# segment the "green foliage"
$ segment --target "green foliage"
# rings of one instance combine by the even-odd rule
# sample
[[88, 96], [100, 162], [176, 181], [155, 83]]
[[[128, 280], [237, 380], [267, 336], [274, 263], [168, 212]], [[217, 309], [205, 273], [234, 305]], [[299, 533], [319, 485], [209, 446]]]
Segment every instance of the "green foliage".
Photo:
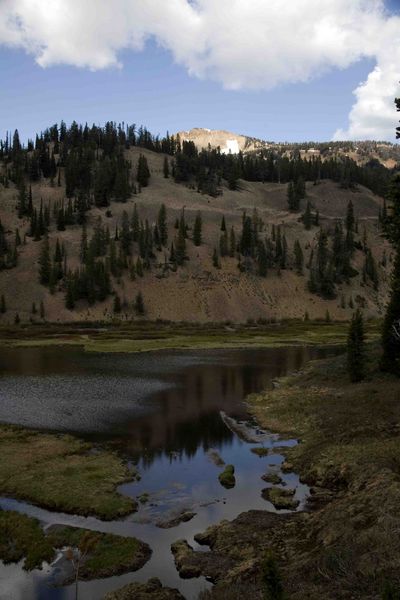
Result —
[[0, 558], [5, 564], [12, 563], [16, 563], [24, 559], [23, 567], [25, 570], [40, 569], [44, 561], [51, 562], [54, 557], [54, 552], [53, 547], [44, 533], [39, 521], [31, 517], [12, 511], [2, 511], [0, 513]]
[[261, 568], [262, 572], [262, 584], [264, 600], [284, 600], [284, 594], [281, 576], [274, 556], [270, 551], [265, 557], [262, 562]]
[[296, 271], [299, 275], [303, 274], [303, 270], [304, 258], [302, 249], [299, 240], [296, 239], [294, 245], [294, 251], [295, 267]]
[[398, 334], [400, 321], [400, 173], [393, 177], [388, 195], [388, 199], [391, 207], [390, 214], [386, 228], [386, 236], [393, 245], [395, 250], [395, 257], [391, 280], [391, 286], [390, 299], [387, 307], [383, 325], [382, 336], [383, 355], [381, 361], [381, 366], [382, 370], [391, 372], [400, 375], [400, 335]]
[[51, 268], [50, 249], [48, 236], [46, 235], [42, 243], [39, 259], [39, 280], [42, 285], [46, 285], [50, 284]]
[[158, 215], [157, 222], [160, 239], [162, 246], [166, 247], [168, 242], [168, 236], [167, 217], [166, 208], [165, 204], [161, 204]]
[[202, 242], [202, 219], [200, 211], [198, 211], [196, 215], [196, 216], [193, 228], [193, 241], [195, 246], [200, 246]]
[[139, 184], [143, 187], [147, 187], [149, 182], [150, 176], [150, 172], [147, 161], [146, 157], [144, 155], [140, 155], [139, 157], [137, 169], [137, 175], [136, 177]]
[[235, 470], [234, 465], [226, 465], [223, 471], [219, 474], [218, 479], [222, 486], [228, 489], [234, 487], [236, 483], [235, 476], [234, 477]]
[[139, 291], [136, 296], [134, 304], [134, 309], [137, 315], [142, 317], [145, 313], [145, 309], [143, 296], [141, 292]]

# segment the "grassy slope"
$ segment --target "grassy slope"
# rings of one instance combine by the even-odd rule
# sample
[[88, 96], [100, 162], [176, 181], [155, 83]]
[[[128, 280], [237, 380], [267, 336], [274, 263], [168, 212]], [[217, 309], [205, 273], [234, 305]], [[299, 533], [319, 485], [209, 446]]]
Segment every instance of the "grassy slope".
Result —
[[117, 518], [135, 510], [135, 503], [129, 498], [115, 492], [118, 485], [132, 478], [132, 473], [117, 455], [108, 451], [92, 452], [91, 446], [72, 436], [40, 433], [11, 426], [0, 425], [0, 494], [30, 501], [44, 507], [55, 510], [86, 515], [93, 514], [105, 519]]
[[[315, 241], [317, 228], [307, 232], [298, 220], [299, 215], [287, 213], [286, 185], [243, 182], [241, 191], [233, 192], [225, 188], [223, 196], [216, 198], [207, 197], [163, 177], [162, 172], [163, 156], [145, 151], [152, 173], [150, 186], [124, 204], [112, 203], [110, 218], [105, 217], [105, 210], [95, 209], [90, 210], [88, 226], [89, 232], [99, 214], [112, 232], [120, 222], [123, 209], [131, 214], [134, 202], [137, 202], [141, 218], [154, 223], [161, 201], [167, 205], [170, 242], [175, 236], [174, 222], [184, 206], [188, 223], [192, 226], [197, 209], [202, 211], [204, 226], [204, 244], [197, 249], [189, 239], [187, 249], [190, 260], [176, 273], [162, 274], [164, 252], [158, 253], [156, 266], [142, 278], [130, 281], [127, 272], [120, 282], [114, 282], [115, 289], [128, 304], [119, 319], [123, 320], [133, 318], [132, 302], [139, 289], [143, 291], [148, 318], [205, 322], [230, 320], [244, 323], [247, 318], [302, 317], [307, 309], [311, 319], [324, 317], [328, 308], [333, 318], [347, 319], [352, 309], [339, 307], [342, 293], [348, 303], [350, 297], [365, 299], [367, 315], [378, 316], [385, 300], [386, 288], [384, 282], [378, 294], [369, 286], [363, 286], [360, 277], [353, 279], [350, 286], [343, 285], [336, 300], [324, 301], [306, 291], [306, 276], [301, 277], [289, 268], [279, 276], [272, 270], [266, 279], [239, 273], [236, 258], [224, 258], [220, 270], [213, 268], [211, 259], [214, 246], [218, 246], [221, 219], [224, 214], [228, 228], [233, 224], [238, 236], [241, 226], [241, 216], [244, 209], [250, 215], [256, 206], [271, 235], [271, 225], [283, 224], [291, 256], [296, 237], [301, 241], [306, 260]], [[37, 264], [40, 244], [28, 238], [27, 245], [21, 249], [19, 267], [0, 273], [0, 292], [5, 294], [10, 310], [1, 318], [3, 322], [13, 322], [16, 309], [24, 321], [31, 319], [31, 304], [45, 302], [46, 320], [58, 322], [113, 319], [111, 298], [90, 308], [82, 301], [72, 313], [66, 309], [62, 290], [51, 296], [45, 288], [38, 283]], [[356, 215], [360, 217], [360, 236], [365, 225], [376, 259], [380, 261], [385, 244], [377, 233], [376, 220], [380, 200], [363, 187], [356, 193], [342, 190], [333, 182], [325, 181], [318, 186], [308, 185], [309, 199], [320, 212], [323, 225], [332, 225], [337, 217], [344, 217], [349, 198], [353, 200]], [[16, 190], [11, 187], [7, 190], [0, 187], [0, 215], [2, 222], [11, 234], [18, 225], [22, 233], [28, 229], [28, 223], [18, 220], [15, 212]], [[50, 235], [53, 246], [57, 237], [66, 245], [70, 267], [79, 266], [80, 226], [69, 227], [65, 232], [57, 232], [52, 224]], [[64, 189], [41, 182], [32, 186], [35, 203], [60, 201], [64, 196]], [[128, 155], [134, 165], [142, 149], [131, 149]], [[358, 269], [363, 265], [363, 254], [358, 251], [354, 261]], [[387, 279], [387, 269], [379, 267], [382, 283]]]
[[400, 461], [399, 456], [400, 380], [383, 375], [377, 370], [378, 350], [371, 347], [368, 356], [368, 377], [360, 384], [350, 384], [347, 376], [344, 356], [312, 364], [301, 374], [281, 380], [279, 388], [251, 398], [251, 404], [255, 414], [263, 426], [301, 438], [301, 444], [287, 451], [287, 459], [309, 484], [313, 486], [317, 497], [334, 498], [317, 511], [307, 515], [295, 538], [291, 540], [292, 547], [291, 558], [283, 567], [290, 598], [338, 598], [379, 598], [385, 583], [390, 580], [399, 583], [400, 549]]

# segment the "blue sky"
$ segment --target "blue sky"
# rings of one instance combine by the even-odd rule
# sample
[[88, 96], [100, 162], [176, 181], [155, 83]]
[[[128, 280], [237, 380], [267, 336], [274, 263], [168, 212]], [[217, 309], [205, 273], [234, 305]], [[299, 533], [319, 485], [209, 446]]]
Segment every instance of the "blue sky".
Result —
[[[152, 132], [162, 134], [195, 127], [223, 129], [276, 141], [330, 140], [339, 128], [350, 135], [349, 114], [355, 102], [354, 90], [365, 80], [380, 60], [380, 56], [356, 56], [350, 65], [329, 66], [325, 74], [300, 82], [280, 81], [269, 90], [268, 81], [259, 89], [254, 89], [254, 82], [247, 83], [245, 78], [239, 89], [232, 90], [222, 67], [222, 75], [215, 76], [202, 73], [198, 76], [189, 74], [188, 70], [193, 69], [194, 60], [188, 67], [179, 55], [180, 48], [167, 48], [164, 40], [160, 43], [153, 38], [146, 41], [140, 51], [122, 48], [118, 52], [118, 60], [122, 65], [121, 69], [113, 65], [98, 69], [76, 66], [73, 59], [57, 61], [43, 67], [36, 62], [37, 56], [28, 53], [22, 44], [0, 45], [0, 63], [2, 87], [0, 97], [0, 135], [18, 128], [22, 138], [33, 137], [36, 132], [62, 119], [69, 123], [74, 119], [79, 122], [104, 123], [106, 119], [146, 125]], [[389, 113], [388, 124], [372, 132], [378, 139], [391, 129], [391, 117], [395, 128], [395, 117]], [[400, 9], [400, 0], [392, 0], [385, 5], [393, 14]], [[365, 123], [356, 121], [353, 131], [362, 133], [366, 130]], [[267, 59], [258, 66], [261, 71], [270, 69]], [[365, 119], [361, 105], [355, 119]], [[385, 100], [389, 107], [391, 100], [390, 92]], [[369, 94], [376, 94], [376, 85]], [[271, 77], [277, 77], [273, 71]]]

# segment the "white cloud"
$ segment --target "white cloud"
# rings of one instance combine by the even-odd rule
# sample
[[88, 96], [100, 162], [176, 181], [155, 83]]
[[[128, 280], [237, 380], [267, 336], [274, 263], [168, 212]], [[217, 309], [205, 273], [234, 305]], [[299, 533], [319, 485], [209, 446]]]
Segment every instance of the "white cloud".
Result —
[[147, 39], [151, 37], [171, 52], [176, 62], [184, 66], [192, 75], [221, 82], [227, 89], [269, 89], [284, 83], [305, 82], [333, 68], [344, 69], [364, 57], [375, 58], [377, 67], [355, 91], [356, 100], [349, 116], [349, 128], [335, 132], [335, 138], [391, 138], [396, 119], [393, 103], [393, 97], [400, 74], [400, 17], [390, 16], [384, 11], [384, 0], [108, 0], [0, 0], [0, 43], [24, 49], [34, 56], [39, 65], [47, 67], [57, 64], [66, 64], [93, 69], [121, 66], [119, 56], [123, 49], [142, 50]]

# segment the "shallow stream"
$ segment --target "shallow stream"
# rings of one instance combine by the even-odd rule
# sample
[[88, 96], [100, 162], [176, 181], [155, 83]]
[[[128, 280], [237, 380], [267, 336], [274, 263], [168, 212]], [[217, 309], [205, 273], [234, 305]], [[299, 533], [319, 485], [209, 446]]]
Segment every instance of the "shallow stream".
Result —
[[[195, 549], [201, 550], [192, 537], [223, 519], [232, 519], [242, 512], [251, 509], [275, 510], [272, 504], [261, 497], [261, 490], [269, 486], [260, 477], [267, 472], [277, 472], [288, 487], [295, 488], [300, 510], [304, 507], [308, 490], [294, 473], [281, 473], [280, 466], [283, 460], [280, 447], [296, 444], [296, 440], [285, 440], [259, 429], [249, 416], [244, 401], [247, 395], [270, 387], [274, 378], [299, 369], [309, 360], [335, 353], [338, 349], [297, 347], [273, 349], [204, 351], [174, 351], [145, 354], [91, 354], [75, 348], [38, 348], [0, 349], [0, 421], [49, 430], [73, 432], [90, 439], [112, 441], [139, 471], [141, 480], [121, 485], [120, 492], [136, 498], [145, 493], [149, 495], [149, 502], [140, 505], [138, 512], [123, 520], [110, 522], [52, 512], [8, 498], [0, 498], [0, 507], [17, 510], [36, 517], [46, 525], [56, 523], [66, 524], [138, 538], [148, 543], [154, 551], [150, 560], [141, 570], [134, 573], [79, 584], [80, 599], [99, 600], [107, 591], [114, 590], [132, 581], [143, 581], [156, 576], [166, 585], [178, 588], [188, 600], [196, 600], [199, 591], [212, 585], [203, 578], [184, 580], [177, 574], [170, 548], [172, 542], [184, 537]], [[55, 587], [63, 561], [60, 557], [51, 565], [27, 574], [19, 565], [0, 565], [0, 598], [6, 600], [69, 600], [74, 598], [74, 587]], [[217, 477], [223, 467], [216, 465], [216, 457], [235, 466], [236, 486], [228, 490], [221, 486]], [[185, 511], [197, 513], [190, 521], [168, 529], [157, 526]], [[270, 449], [268, 455], [260, 458], [250, 450], [258, 445]]]

